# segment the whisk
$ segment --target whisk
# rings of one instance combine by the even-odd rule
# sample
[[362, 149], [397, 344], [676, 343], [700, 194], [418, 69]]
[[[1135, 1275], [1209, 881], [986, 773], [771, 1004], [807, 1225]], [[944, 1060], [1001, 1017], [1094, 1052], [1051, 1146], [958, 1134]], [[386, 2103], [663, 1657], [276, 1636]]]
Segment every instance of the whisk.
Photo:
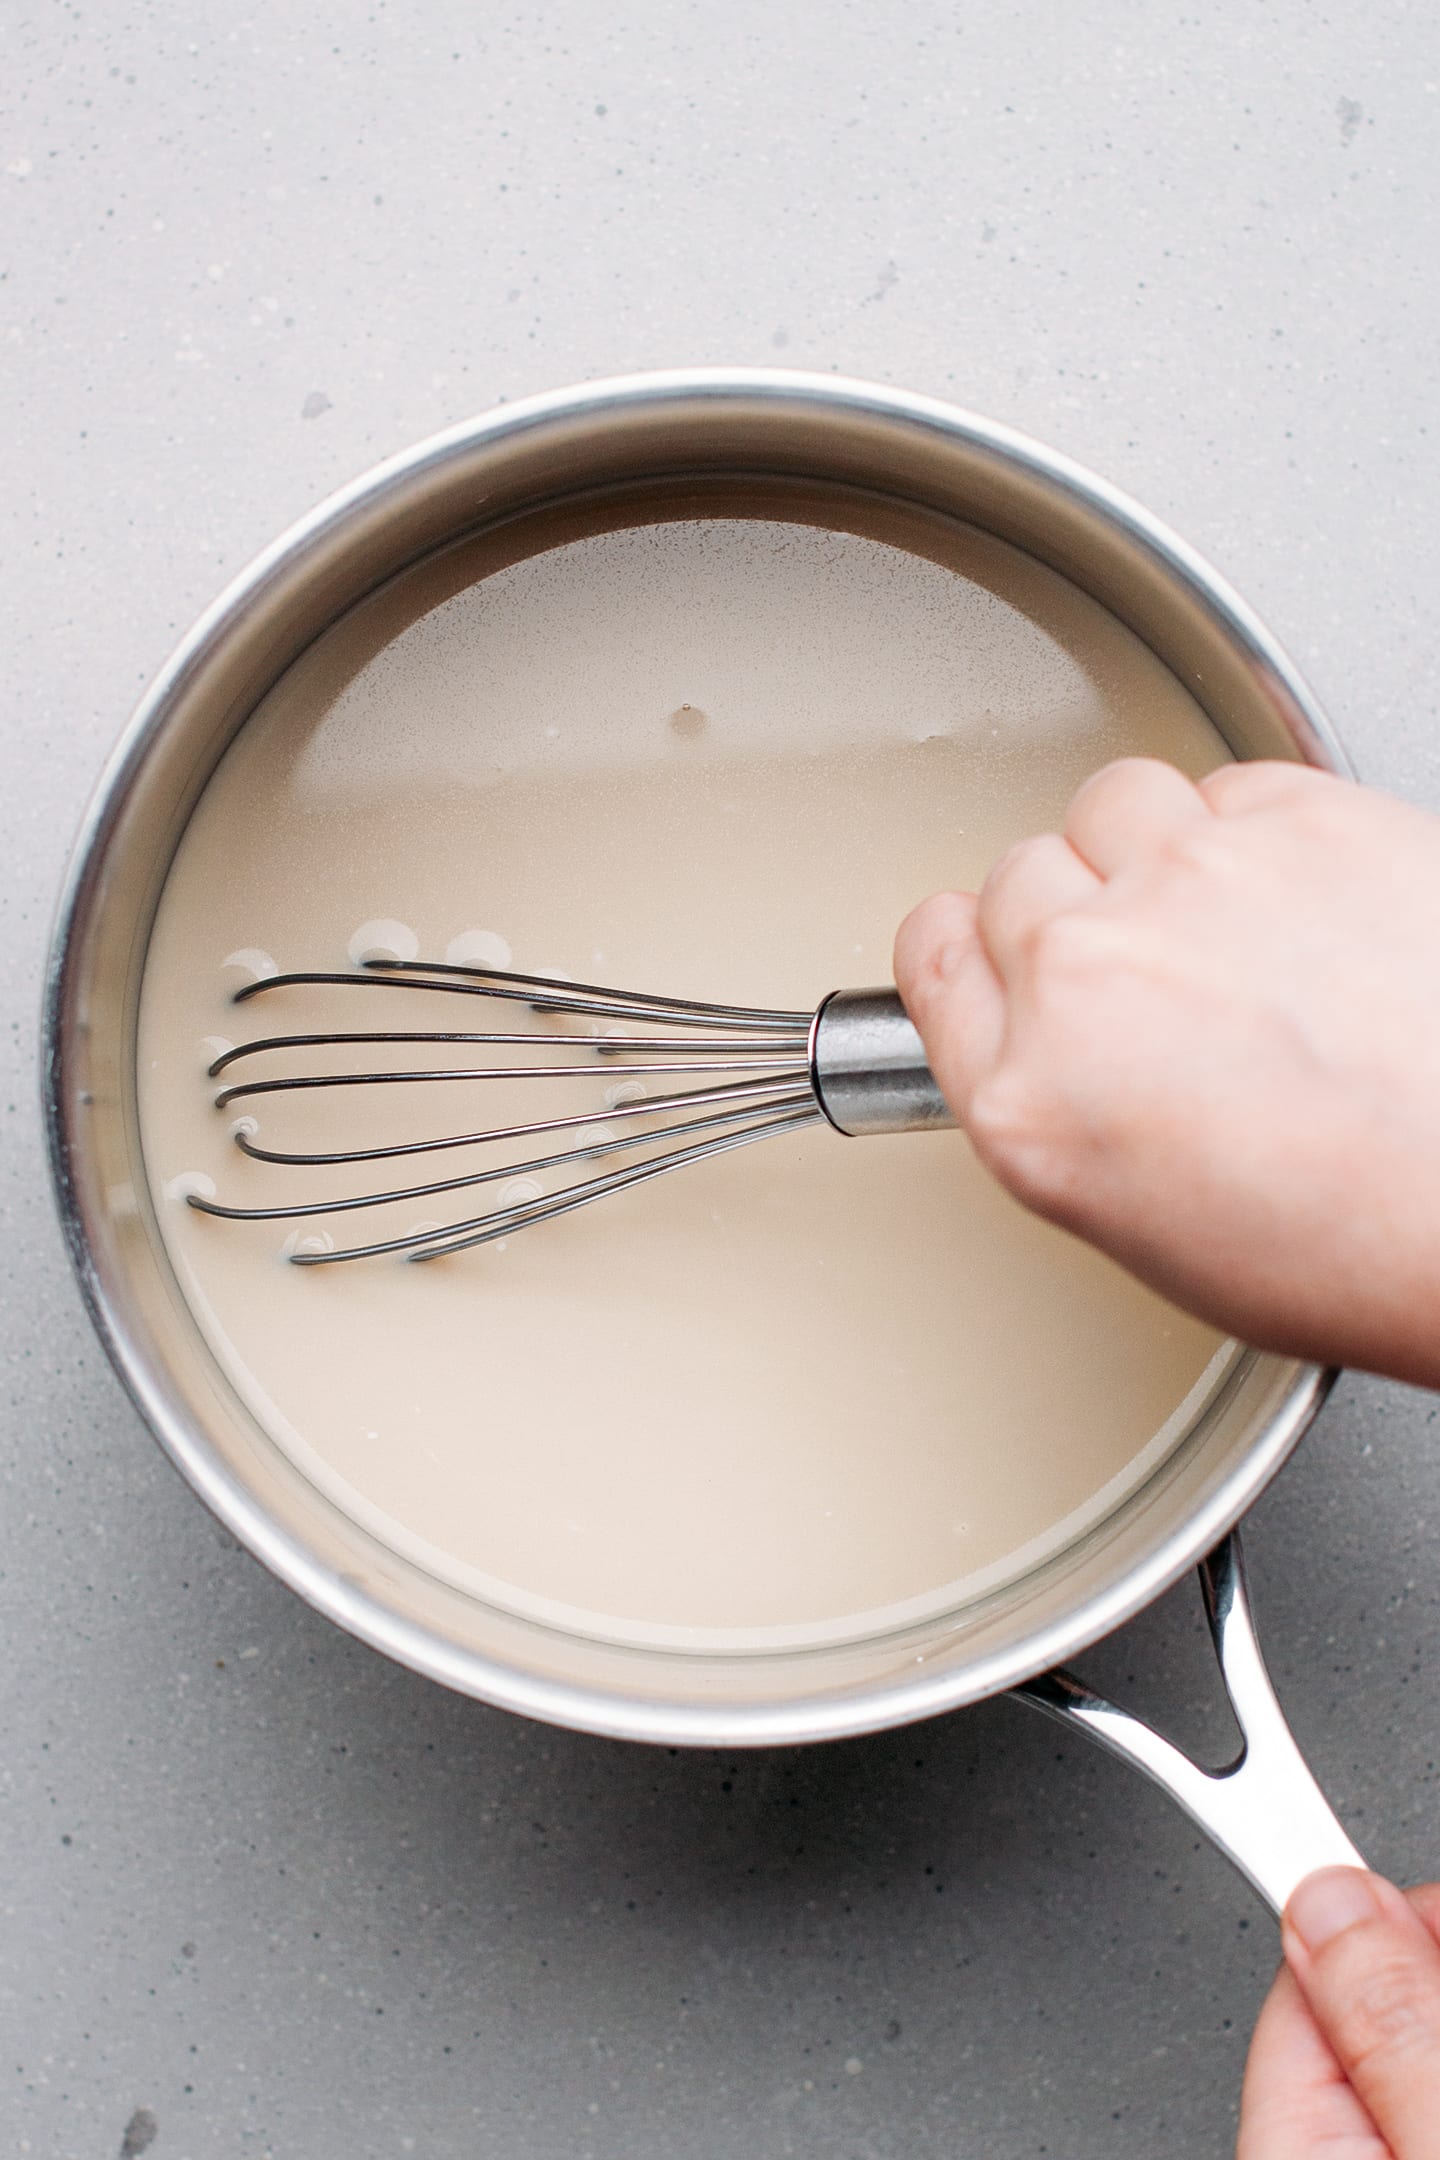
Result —
[[[541, 1147], [526, 1159], [483, 1162], [461, 1174], [331, 1199], [276, 1206], [232, 1206], [191, 1191], [189, 1206], [231, 1220], [290, 1220], [407, 1203], [626, 1157], [614, 1166], [446, 1225], [424, 1224], [404, 1234], [328, 1250], [296, 1249], [288, 1257], [304, 1267], [393, 1253], [424, 1261], [483, 1245], [723, 1152], [822, 1122], [846, 1136], [944, 1129], [955, 1123], [894, 989], [836, 990], [810, 1012], [703, 1003], [494, 968], [385, 958], [352, 971], [273, 973], [237, 991], [236, 1004], [291, 988], [353, 986], [512, 1002], [541, 1017], [590, 1021], [590, 1033], [414, 1030], [279, 1034], [228, 1047], [207, 1069], [212, 1079], [266, 1053], [387, 1046], [474, 1045], [482, 1052], [564, 1052], [559, 1061], [306, 1073], [228, 1081], [215, 1096], [216, 1107], [302, 1091], [439, 1083], [533, 1082], [598, 1075], [617, 1082], [605, 1107], [384, 1145], [322, 1152], [286, 1152], [260, 1145], [254, 1118], [241, 1118], [233, 1134], [243, 1154], [261, 1162], [296, 1167], [340, 1167], [455, 1151]], [[651, 1083], [664, 1075], [665, 1091], [617, 1101], [629, 1081]]]

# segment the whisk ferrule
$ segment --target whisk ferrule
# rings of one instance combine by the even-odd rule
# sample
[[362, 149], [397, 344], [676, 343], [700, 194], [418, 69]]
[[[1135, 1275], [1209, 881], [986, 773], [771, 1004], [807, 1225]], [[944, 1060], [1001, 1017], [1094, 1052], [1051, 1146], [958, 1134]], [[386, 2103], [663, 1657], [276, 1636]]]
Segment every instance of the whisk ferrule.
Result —
[[811, 1021], [808, 1048], [811, 1083], [820, 1109], [837, 1132], [850, 1137], [954, 1128], [956, 1121], [928, 1065], [923, 1043], [893, 987], [836, 991], [822, 1001]]

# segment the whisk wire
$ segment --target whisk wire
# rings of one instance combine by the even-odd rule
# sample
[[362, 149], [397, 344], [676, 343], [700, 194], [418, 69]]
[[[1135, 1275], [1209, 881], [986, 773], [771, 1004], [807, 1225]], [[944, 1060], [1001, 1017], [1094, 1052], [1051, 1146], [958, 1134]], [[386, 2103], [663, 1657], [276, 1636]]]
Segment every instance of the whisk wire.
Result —
[[683, 1026], [730, 1028], [771, 1027], [791, 1033], [807, 1029], [811, 1015], [798, 1011], [703, 1004], [696, 1001], [611, 990], [562, 978], [421, 962], [391, 962], [367, 962], [364, 971], [295, 971], [266, 976], [237, 990], [234, 1001], [239, 1004], [276, 990], [294, 987], [371, 985], [493, 998], [522, 1003], [535, 1010], [658, 1021]]
[[802, 1106], [788, 1113], [665, 1154], [502, 1209], [488, 1211], [468, 1222], [417, 1232], [395, 1239], [331, 1251], [295, 1252], [290, 1256], [297, 1265], [312, 1266], [402, 1252], [415, 1261], [429, 1260], [479, 1247], [685, 1166], [738, 1147], [819, 1121], [822, 1115], [817, 1108]]
[[[572, 1079], [587, 1069], [571, 1065], [516, 1065], [449, 1069], [391, 1070], [376, 1072], [291, 1076], [238, 1083], [220, 1091], [214, 1100], [217, 1110], [239, 1100], [266, 1095], [349, 1087], [466, 1082]], [[773, 1057], [726, 1057], [705, 1060], [711, 1071], [804, 1074], [807, 1069], [803, 1060], [783, 1061]], [[679, 1074], [693, 1070], [693, 1060], [633, 1061], [615, 1069], [629, 1075]]]
[[[502, 1180], [535, 1175], [556, 1167], [600, 1158], [663, 1140], [675, 1140], [755, 1116], [755, 1104], [749, 1099], [741, 1105], [677, 1124], [613, 1136], [524, 1161], [510, 1162], [454, 1177], [387, 1191], [268, 1206], [232, 1206], [198, 1195], [188, 1195], [190, 1204], [201, 1212], [231, 1220], [291, 1220], [413, 1201]], [[802, 1093], [779, 1097], [764, 1106], [766, 1113], [812, 1109], [811, 1099]], [[251, 1146], [245, 1151], [266, 1160], [289, 1159], [266, 1156]], [[612, 1114], [603, 1114], [607, 1124]]]
[[[437, 1044], [535, 1048], [537, 1044], [560, 1049], [583, 1048], [603, 1058], [630, 1052], [659, 1051], [701, 1060], [739, 1050], [806, 1050], [806, 1034], [730, 1038], [721, 1045], [683, 1037], [590, 1035], [539, 1037], [532, 1033], [429, 1031], [367, 1031], [363, 1032], [307, 1033], [258, 1038], [223, 1051], [207, 1068], [207, 1077], [215, 1078], [239, 1060], [273, 1050], [389, 1044]], [[574, 1071], [574, 1066], [555, 1069]]]
[[769, 1022], [807, 1027], [811, 1016], [807, 1012], [730, 1005], [627, 990], [585, 983], [573, 979], [445, 962], [393, 961], [376, 958], [362, 963], [377, 979], [391, 969], [399, 974], [462, 978], [466, 981], [508, 986], [504, 994], [519, 994], [529, 999], [533, 991], [565, 994], [568, 998], [593, 997], [638, 1011], [642, 1007], [664, 1008], [674, 1013], [694, 1015], [692, 1024], [703, 1026], [728, 1023]]
[[[253, 1120], [241, 1120], [233, 1134], [240, 1150], [256, 1161], [294, 1167], [352, 1166], [456, 1149], [491, 1149], [567, 1133], [568, 1143], [527, 1157], [389, 1190], [271, 1206], [237, 1207], [192, 1192], [188, 1203], [201, 1212], [233, 1220], [298, 1219], [396, 1205], [557, 1170], [564, 1173], [615, 1155], [638, 1157], [560, 1187], [495, 1206], [468, 1219], [337, 1249], [297, 1249], [288, 1256], [302, 1267], [396, 1252], [422, 1260], [479, 1246], [718, 1154], [822, 1119], [809, 1065], [810, 1013], [728, 1005], [617, 990], [562, 978], [448, 963], [368, 961], [360, 971], [299, 971], [268, 976], [237, 991], [235, 1003], [287, 988], [379, 986], [490, 998], [522, 1004], [537, 1016], [607, 1022], [618, 1031], [401, 1030], [310, 1031], [263, 1036], [222, 1050], [207, 1070], [216, 1079], [242, 1062], [278, 1052], [433, 1046], [542, 1053], [546, 1062], [297, 1073], [232, 1080], [214, 1096], [220, 1110], [240, 1100], [324, 1090], [410, 1085], [599, 1079], [637, 1082], [637, 1097], [593, 1109], [384, 1145], [306, 1152], [265, 1147], [255, 1138]], [[651, 1096], [639, 1091], [639, 1082], [683, 1076], [698, 1083]]]
[[290, 1166], [319, 1167], [375, 1161], [454, 1148], [525, 1139], [540, 1134], [665, 1114], [674, 1110], [730, 1102], [737, 1114], [747, 1108], [762, 1107], [774, 1097], [795, 1092], [795, 1081], [782, 1076], [771, 1082], [733, 1082], [712, 1088], [681, 1091], [561, 1117], [364, 1149], [307, 1153], [269, 1150], [256, 1143], [248, 1132], [236, 1131], [236, 1146], [252, 1159]]

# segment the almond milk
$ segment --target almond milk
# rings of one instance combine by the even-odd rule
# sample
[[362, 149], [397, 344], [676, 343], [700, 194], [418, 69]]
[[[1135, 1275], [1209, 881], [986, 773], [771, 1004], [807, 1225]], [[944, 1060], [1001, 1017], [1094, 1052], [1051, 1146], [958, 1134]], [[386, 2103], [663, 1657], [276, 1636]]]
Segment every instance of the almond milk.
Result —
[[[964, 1601], [1100, 1517], [1175, 1444], [1234, 1349], [1009, 1200], [956, 1133], [847, 1141], [823, 1125], [724, 1156], [487, 1248], [421, 1267], [391, 1258], [301, 1270], [284, 1258], [296, 1234], [349, 1243], [478, 1210], [464, 1195], [297, 1223], [228, 1224], [185, 1206], [197, 1178], [240, 1205], [324, 1198], [458, 1173], [452, 1154], [323, 1173], [247, 1163], [203, 1069], [227, 1041], [308, 1029], [506, 1026], [503, 1016], [412, 993], [283, 990], [236, 1009], [230, 993], [268, 968], [340, 968], [368, 950], [514, 965], [717, 1001], [810, 1009], [831, 988], [888, 981], [892, 935], [906, 909], [937, 886], [975, 887], [1011, 841], [1057, 822], [1077, 782], [1111, 757], [1143, 750], [1198, 776], [1228, 755], [1192, 697], [1134, 635], [1063, 579], [994, 539], [937, 526], [917, 554], [880, 512], [843, 532], [774, 511], [603, 528], [558, 522], [537, 555], [501, 537], [453, 550], [359, 606], [293, 666], [235, 740], [197, 805], [168, 875], [146, 961], [138, 1056], [142, 1133], [154, 1204], [177, 1279], [217, 1359], [262, 1426], [351, 1515], [438, 1575], [507, 1606], [615, 1640], [754, 1649], [863, 1634]], [[539, 1116], [532, 1094], [451, 1083], [331, 1091], [250, 1105], [266, 1145], [337, 1150], [475, 1129], [503, 1105]]]

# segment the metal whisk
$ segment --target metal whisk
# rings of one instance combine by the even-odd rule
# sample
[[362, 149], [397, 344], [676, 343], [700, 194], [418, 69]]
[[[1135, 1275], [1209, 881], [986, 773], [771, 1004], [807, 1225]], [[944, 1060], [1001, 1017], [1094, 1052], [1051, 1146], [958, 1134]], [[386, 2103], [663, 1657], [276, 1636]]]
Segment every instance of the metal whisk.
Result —
[[253, 1119], [241, 1119], [234, 1136], [241, 1151], [256, 1161], [291, 1166], [344, 1166], [450, 1151], [533, 1145], [566, 1133], [566, 1145], [441, 1179], [302, 1204], [239, 1208], [191, 1192], [188, 1204], [204, 1213], [236, 1220], [294, 1219], [406, 1203], [624, 1156], [636, 1159], [460, 1221], [335, 1250], [291, 1252], [294, 1264], [308, 1266], [393, 1253], [424, 1261], [490, 1242], [724, 1151], [823, 1121], [845, 1136], [943, 1129], [954, 1121], [924, 1058], [923, 1047], [893, 988], [837, 991], [812, 1013], [710, 1004], [491, 968], [388, 959], [367, 961], [359, 971], [275, 973], [237, 991], [236, 1004], [291, 987], [356, 985], [513, 1002], [540, 1016], [590, 1020], [590, 1033], [383, 1031], [285, 1034], [259, 1038], [226, 1050], [207, 1068], [212, 1079], [263, 1053], [367, 1046], [476, 1045], [486, 1052], [564, 1051], [564, 1060], [315, 1073], [231, 1081], [216, 1094], [216, 1107], [298, 1091], [423, 1083], [543, 1082], [558, 1078], [667, 1076], [667, 1090], [589, 1110], [381, 1146], [322, 1152], [286, 1152], [259, 1145]]

